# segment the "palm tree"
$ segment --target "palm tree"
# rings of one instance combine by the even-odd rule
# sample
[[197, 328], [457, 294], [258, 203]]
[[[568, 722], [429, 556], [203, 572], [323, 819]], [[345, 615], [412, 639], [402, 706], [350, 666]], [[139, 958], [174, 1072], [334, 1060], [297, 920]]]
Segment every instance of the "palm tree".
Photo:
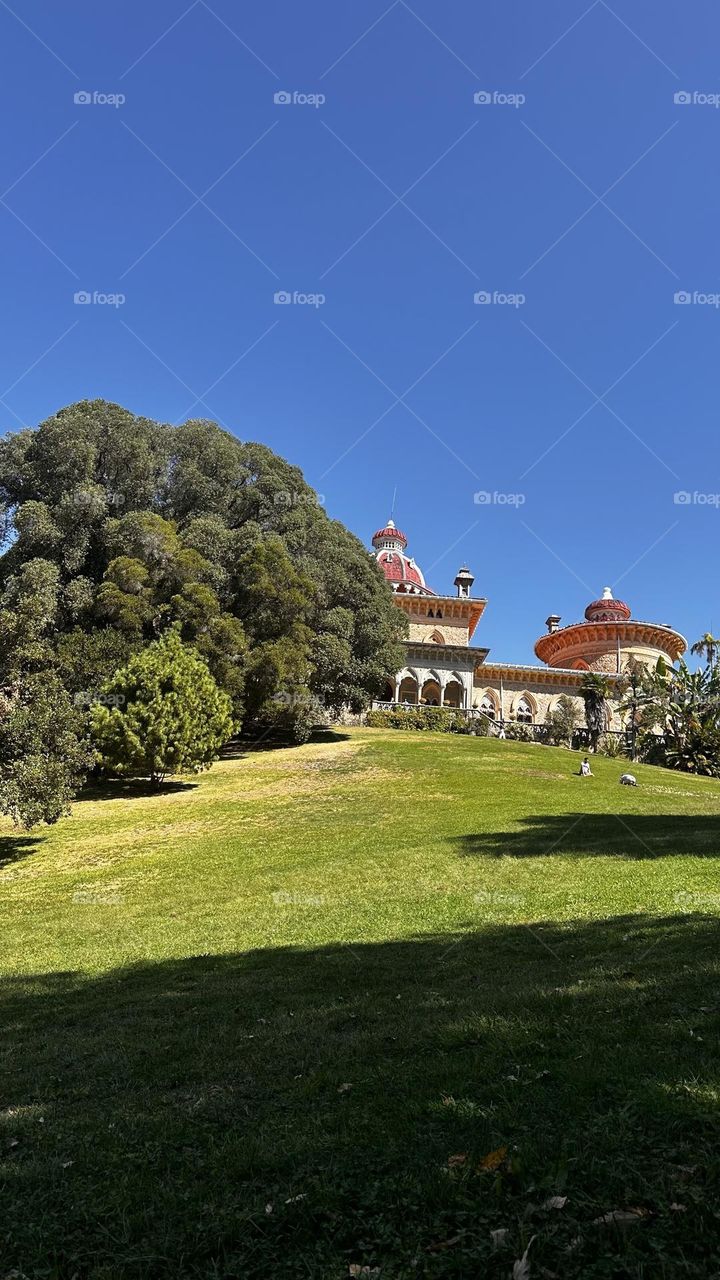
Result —
[[596, 753], [599, 739], [606, 726], [606, 702], [610, 692], [607, 678], [600, 674], [588, 671], [583, 680], [580, 691], [584, 701], [586, 724], [589, 733], [591, 750]]
[[705, 632], [702, 637], [691, 646], [691, 654], [701, 656], [706, 656], [708, 664], [711, 668], [714, 666], [720, 644], [720, 639], [713, 636], [710, 632]]

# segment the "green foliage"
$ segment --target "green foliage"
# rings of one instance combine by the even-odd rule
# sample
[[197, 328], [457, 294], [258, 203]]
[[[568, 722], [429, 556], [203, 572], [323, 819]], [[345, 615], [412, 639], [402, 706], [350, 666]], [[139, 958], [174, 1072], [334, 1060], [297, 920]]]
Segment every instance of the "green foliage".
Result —
[[600, 674], [593, 672], [587, 672], [582, 681], [581, 692], [585, 705], [585, 718], [590, 740], [591, 749], [596, 752], [600, 737], [605, 728], [606, 716], [606, 706], [610, 688], [607, 678]]
[[438, 732], [466, 734], [473, 731], [471, 723], [462, 713], [446, 707], [418, 707], [410, 706], [406, 708], [374, 709], [367, 712], [366, 722], [369, 727], [408, 730], [429, 730]]
[[395, 606], [384, 579], [362, 544], [337, 522], [330, 521], [299, 470], [260, 445], [242, 443], [209, 421], [191, 421], [177, 428], [159, 424], [102, 401], [85, 401], [60, 411], [34, 431], [24, 431], [0, 441], [0, 511], [7, 547], [0, 560], [0, 663], [11, 664], [21, 643], [28, 661], [56, 662], [63, 637], [81, 626], [85, 632], [115, 630], [131, 650], [149, 644], [176, 621], [184, 640], [204, 654], [217, 681], [232, 699], [234, 716], [247, 712], [248, 729], [278, 693], [308, 688], [329, 710], [346, 704], [360, 711], [402, 664], [406, 618]]
[[203, 659], [191, 648], [183, 644], [177, 631], [173, 629], [134, 657], [109, 680], [103, 688], [104, 702], [93, 706], [92, 731], [102, 767], [120, 776], [147, 777], [155, 784], [169, 774], [196, 772], [209, 767], [234, 731], [230, 698], [219, 689]]
[[545, 723], [547, 731], [547, 738], [552, 745], [559, 746], [571, 746], [573, 733], [577, 723], [578, 714], [575, 702], [567, 695], [560, 695], [556, 708], [548, 713]]
[[86, 719], [77, 710], [57, 676], [51, 672], [43, 671], [24, 675], [15, 686], [4, 691], [1, 708], [3, 729], [0, 739], [0, 811], [10, 816], [16, 824], [29, 828], [41, 822], [50, 824], [69, 811], [69, 804], [95, 757], [88, 743]]

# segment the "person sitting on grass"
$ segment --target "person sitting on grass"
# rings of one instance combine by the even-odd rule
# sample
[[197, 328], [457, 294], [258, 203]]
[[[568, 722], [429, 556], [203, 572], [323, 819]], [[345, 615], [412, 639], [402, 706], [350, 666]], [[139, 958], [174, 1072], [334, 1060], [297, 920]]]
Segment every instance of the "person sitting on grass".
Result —
[[593, 776], [590, 767], [589, 761], [587, 755], [581, 763], [579, 772], [581, 776], [586, 777]]

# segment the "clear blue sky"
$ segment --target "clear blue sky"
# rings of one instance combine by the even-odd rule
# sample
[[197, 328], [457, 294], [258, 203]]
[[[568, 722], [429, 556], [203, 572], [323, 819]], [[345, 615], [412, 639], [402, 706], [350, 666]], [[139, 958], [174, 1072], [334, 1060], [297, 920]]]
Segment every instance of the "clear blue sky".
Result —
[[[720, 494], [718, 431], [720, 309], [708, 303], [675, 304], [676, 291], [720, 291], [718, 218], [720, 110], [704, 100], [676, 103], [673, 95], [720, 93], [720, 13], [710, 0], [679, 5], [668, 0], [453, 3], [230, 2], [0, 0], [2, 152], [2, 425], [16, 430], [81, 397], [105, 397], [162, 420], [210, 415], [245, 439], [260, 440], [301, 466], [335, 515], [367, 542], [391, 506], [432, 586], [445, 591], [464, 560], [491, 603], [476, 637], [499, 659], [527, 661], [549, 611], [571, 622], [607, 583], [632, 605], [635, 616], [675, 624], [691, 639], [720, 620], [715, 591], [720, 509], [709, 501], [676, 504], [674, 493]], [[276, 290], [326, 296], [323, 305], [274, 303]], [[123, 305], [73, 302], [77, 291], [126, 295]], [[478, 292], [526, 295], [523, 305], [473, 302]], [[473, 501], [478, 492], [524, 495], [524, 504]], [[77, 94], [125, 95], [124, 103], [73, 101]], [[522, 106], [497, 99], [497, 94], [524, 94]], [[324, 104], [296, 99], [322, 93]]]

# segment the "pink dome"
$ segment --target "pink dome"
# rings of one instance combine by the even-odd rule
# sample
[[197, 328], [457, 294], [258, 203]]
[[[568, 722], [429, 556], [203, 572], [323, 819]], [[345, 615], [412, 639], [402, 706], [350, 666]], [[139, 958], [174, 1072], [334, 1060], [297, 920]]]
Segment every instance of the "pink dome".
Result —
[[412, 560], [399, 551], [381, 551], [377, 557], [377, 561], [381, 568], [386, 579], [392, 584], [410, 584], [421, 587], [427, 590], [422, 572]]
[[602, 598], [591, 602], [585, 610], [585, 618], [591, 622], [605, 622], [628, 621], [631, 616], [631, 609], [627, 604], [614, 598], [610, 587], [606, 587]]
[[372, 545], [377, 548], [387, 543], [397, 544], [402, 551], [407, 545], [408, 540], [405, 534], [396, 528], [394, 522], [391, 518], [385, 526], [374, 534], [372, 540]]

